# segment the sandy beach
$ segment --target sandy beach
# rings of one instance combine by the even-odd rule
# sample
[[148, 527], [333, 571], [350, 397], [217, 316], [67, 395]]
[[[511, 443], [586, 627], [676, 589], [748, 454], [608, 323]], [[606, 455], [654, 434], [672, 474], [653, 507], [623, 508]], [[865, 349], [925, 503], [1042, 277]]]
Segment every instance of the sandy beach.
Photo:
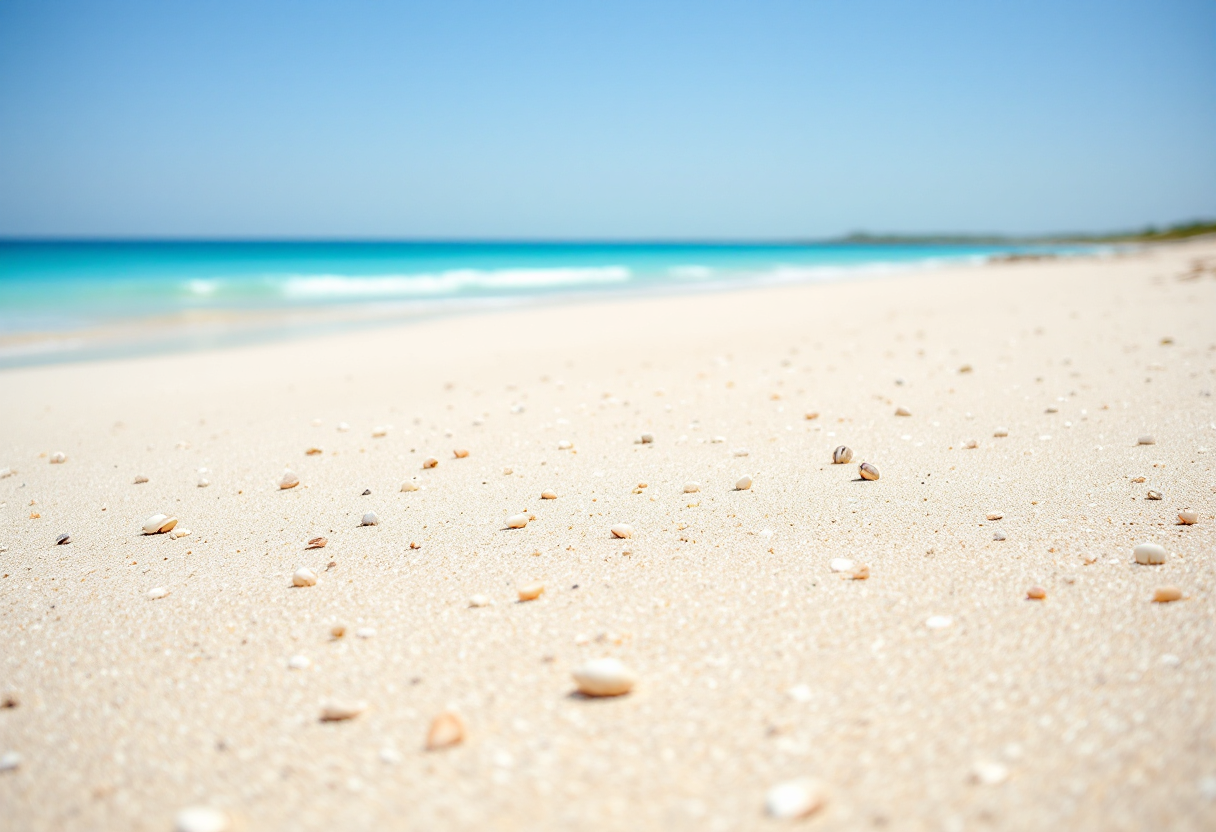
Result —
[[[535, 307], [225, 350], [0, 371], [0, 623], [1, 826], [15, 830], [174, 830], [180, 810], [204, 806], [233, 830], [433, 829], [970, 829], [1203, 830], [1216, 824], [1216, 245], [1211, 239], [1114, 256], [972, 266], [855, 282]], [[602, 656], [620, 659], [637, 677], [626, 696], [578, 696], [572, 670]], [[807, 819], [782, 820], [765, 813], [770, 788], [806, 777], [825, 800]], [[466, 736], [452, 747], [426, 751], [428, 727], [445, 710], [460, 715]], [[173, 516], [187, 536], [141, 533], [155, 513]], [[1131, 550], [1147, 540], [1165, 547], [1164, 564], [1136, 564]], [[322, 721], [324, 707], [365, 705], [352, 719]], [[1157, 604], [1154, 591], [1175, 585], [1182, 599]], [[298, 568], [314, 570], [315, 586], [292, 586]], [[545, 592], [521, 603], [518, 588], [540, 582]], [[503, 521], [519, 512], [536, 518], [514, 530]], [[831, 464], [839, 445], [853, 449], [849, 464]], [[876, 482], [858, 477], [862, 461], [879, 469]], [[300, 485], [278, 487], [286, 468]]]

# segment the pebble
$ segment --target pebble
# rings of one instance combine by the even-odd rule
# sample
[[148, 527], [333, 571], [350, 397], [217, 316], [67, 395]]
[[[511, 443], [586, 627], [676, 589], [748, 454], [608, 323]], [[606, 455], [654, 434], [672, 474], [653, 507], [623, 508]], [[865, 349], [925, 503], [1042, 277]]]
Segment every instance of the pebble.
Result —
[[521, 602], [531, 601], [537, 599], [544, 592], [545, 588], [542, 583], [532, 583], [518, 588], [518, 597]]
[[280, 489], [288, 489], [293, 488], [299, 485], [300, 481], [299, 477], [292, 470], [285, 470], [279, 482]]
[[303, 655], [293, 655], [288, 662], [288, 668], [295, 670], [303, 670], [309, 668], [312, 664], [310, 659]]
[[455, 458], [467, 458], [469, 455], [469, 450], [461, 448], [462, 449], [455, 449], [453, 452]]
[[309, 540], [305, 548], [308, 549], [314, 549], [323, 548], [327, 545], [328, 541], [326, 537], [316, 537]]
[[949, 627], [953, 624], [953, 620], [950, 616], [936, 615], [926, 619], [926, 626], [931, 629], [941, 629]]
[[15, 475], [16, 471], [10, 467], [0, 468], [0, 479], [4, 479]]
[[994, 438], [1003, 438], [1008, 437], [1009, 433], [1007, 428], [997, 428], [993, 434]]
[[753, 483], [753, 479], [749, 476], [744, 476], [735, 483], [735, 490], [741, 491], [750, 489]]
[[422, 466], [423, 469], [431, 469], [436, 467], [439, 463], [438, 459], [432, 457], [428, 457], [423, 461]]
[[832, 572], [839, 573], [847, 572], [853, 569], [855, 563], [851, 560], [846, 558], [835, 558], [830, 561], [829, 567]]
[[317, 577], [314, 571], [306, 567], [300, 567], [294, 573], [292, 577], [292, 582], [294, 586], [301, 587], [306, 587], [315, 586], [317, 582]]
[[475, 594], [469, 600], [469, 608], [480, 608], [490, 606], [493, 602], [488, 596], [481, 594]]
[[1032, 586], [1026, 593], [1028, 599], [1033, 600], [1044, 600], [1047, 594], [1045, 589], [1039, 586]]
[[875, 481], [879, 479], [880, 475], [878, 469], [870, 463], [862, 463], [859, 468], [861, 478], [870, 481]]
[[364, 514], [361, 521], [361, 526], [374, 526], [379, 524], [379, 520], [378, 517], [374, 511], [369, 511]]
[[526, 527], [529, 521], [529, 515], [521, 513], [507, 517], [505, 521], [504, 521], [507, 528], [518, 529]]
[[231, 827], [231, 820], [227, 813], [211, 807], [191, 807], [180, 810], [176, 815], [174, 821], [174, 832], [227, 832]]
[[197, 483], [197, 488], [205, 488], [210, 485], [210, 481], [205, 478], [200, 478]]
[[998, 762], [979, 762], [973, 766], [971, 774], [972, 781], [981, 785], [998, 785], [1008, 780], [1009, 772], [1007, 766]]
[[169, 537], [172, 539], [179, 539], [191, 535], [191, 530], [178, 528], [176, 530], [169, 532]]
[[568, 450], [573, 448], [573, 443], [568, 440], [560, 440], [557, 444], [557, 450]]
[[594, 697], [623, 695], [629, 693], [636, 683], [636, 675], [620, 661], [614, 658], [602, 658], [588, 661], [572, 671], [572, 675], [580, 693]]
[[817, 419], [820, 415], [819, 412], [811, 411], [804, 414], [804, 419], [808, 421]]
[[433, 719], [428, 730], [425, 747], [428, 751], [437, 750], [454, 746], [463, 742], [466, 735], [466, 729], [463, 719], [453, 711], [444, 711]]
[[332, 701], [322, 705], [320, 720], [324, 722], [350, 720], [362, 714], [367, 708], [366, 703], [361, 701]]
[[151, 600], [156, 600], [164, 598], [170, 594], [170, 590], [165, 587], [157, 587], [149, 590], [147, 593], [147, 597]]
[[633, 537], [634, 531], [631, 525], [625, 524], [618, 524], [611, 527], [610, 532], [616, 538], [627, 539]]
[[1137, 476], [1139, 477], [1132, 478], [1131, 481], [1133, 483], [1144, 483], [1147, 479], [1143, 476]]
[[732, 453], [736, 457], [747, 457], [749, 454], [749, 450], [746, 448], [735, 448]]
[[62, 534], [58, 535], [55, 541], [56, 545], [68, 545], [71, 541], [71, 536], [67, 532]]
[[168, 516], [163, 514], [155, 514], [148, 518], [143, 525], [143, 533], [149, 535], [168, 532], [172, 530], [177, 524], [177, 518]]
[[1045, 413], [1050, 414], [1058, 413], [1059, 411], [1058, 407], [1050, 406], [1045, 409]]
[[1143, 435], [1138, 437], [1137, 444], [1140, 445], [1152, 445], [1156, 444], [1155, 438], [1151, 435]]
[[986, 515], [986, 519], [990, 521], [998, 521], [1003, 519], [1003, 513], [997, 512], [991, 512]]
[[141, 475], [137, 475], [134, 479], [134, 484], [143, 484], [149, 482], [148, 477]]
[[1158, 501], [1163, 499], [1163, 496], [1161, 492], [1154, 490], [1148, 490], [1146, 497], [1147, 500]]
[[639, 438], [637, 444], [653, 444], [655, 440], [654, 434], [649, 433], [643, 433]]
[[898, 406], [895, 412], [895, 416], [905, 417], [909, 417], [912, 415], [911, 411], [907, 408], [903, 406]]
[[978, 444], [977, 440], [973, 439], [968, 439], [963, 444], [963, 449], [974, 449], [978, 448]]
[[1193, 525], [1197, 523], [1199, 519], [1199, 515], [1197, 511], [1191, 510], [1184, 510], [1179, 512], [1178, 517], [1180, 523], [1184, 525]]
[[400, 490], [402, 492], [415, 492], [421, 489], [418, 484], [412, 481], [406, 481], [402, 483]]
[[51, 454], [49, 461], [52, 464], [61, 464], [66, 462], [67, 456], [62, 452], [55, 452]]
[[684, 493], [695, 493], [701, 491], [701, 486], [698, 482], [692, 481], [684, 483], [683, 490]]
[[0, 772], [12, 771], [18, 768], [22, 761], [20, 754], [14, 751], [8, 751], [0, 756]]
[[1006, 536], [1004, 532], [997, 530], [999, 531], [994, 532], [993, 537], [993, 541], [1002, 541], [1006, 540]]
[[557, 493], [551, 490], [546, 490], [541, 493], [541, 499], [549, 500], [553, 500], [557, 499]]
[[1152, 601], [1158, 603], [1167, 603], [1181, 600], [1183, 596], [1180, 588], [1172, 585], [1166, 585], [1156, 588], [1154, 591]]
[[382, 438], [386, 436], [388, 431], [388, 426], [377, 426], [373, 428], [371, 436], [374, 438]]
[[1148, 542], [1137, 545], [1132, 552], [1136, 563], [1147, 565], [1155, 565], [1164, 564], [1167, 559], [1167, 551], [1159, 544]]
[[808, 778], [784, 782], [769, 788], [765, 798], [765, 810], [768, 815], [778, 820], [793, 820], [807, 817], [822, 808], [826, 801], [824, 788], [816, 781]]
[[851, 462], [853, 458], [853, 453], [852, 449], [844, 445], [840, 445], [833, 451], [832, 458], [833, 464], [846, 464]]

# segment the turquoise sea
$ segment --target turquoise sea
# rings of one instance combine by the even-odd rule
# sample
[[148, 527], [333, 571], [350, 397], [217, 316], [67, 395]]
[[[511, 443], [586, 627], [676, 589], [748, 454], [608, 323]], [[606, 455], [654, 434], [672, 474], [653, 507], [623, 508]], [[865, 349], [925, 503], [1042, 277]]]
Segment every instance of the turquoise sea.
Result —
[[141, 352], [213, 346], [478, 308], [570, 298], [639, 293], [722, 290], [746, 285], [853, 279], [950, 263], [976, 262], [1011, 253], [1074, 254], [1093, 250], [1076, 246], [979, 245], [612, 243], [449, 242], [265, 242], [15, 241], [0, 241], [0, 366], [103, 357]]

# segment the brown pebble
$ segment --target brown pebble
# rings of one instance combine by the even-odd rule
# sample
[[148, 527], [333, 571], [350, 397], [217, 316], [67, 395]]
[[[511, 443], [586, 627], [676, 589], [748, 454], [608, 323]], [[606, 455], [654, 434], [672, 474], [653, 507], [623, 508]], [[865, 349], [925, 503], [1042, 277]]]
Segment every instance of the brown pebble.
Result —
[[455, 458], [467, 458], [470, 453], [468, 449], [462, 449], [455, 449], [453, 453]]
[[459, 715], [451, 711], [445, 711], [436, 716], [432, 721], [427, 734], [425, 748], [430, 751], [451, 747], [460, 744], [465, 739], [466, 731], [464, 722]]
[[322, 706], [320, 720], [324, 722], [344, 721], [352, 719], [358, 716], [366, 710], [367, 706], [365, 702], [351, 702], [333, 701]]
[[1183, 596], [1180, 588], [1172, 585], [1157, 587], [1154, 591], [1152, 601], [1158, 603], [1167, 603], [1181, 600]]
[[317, 537], [309, 540], [305, 548], [308, 549], [313, 549], [324, 548], [328, 542], [327, 538], [323, 537]]
[[145, 476], [139, 475], [134, 478], [134, 484], [143, 484], [149, 482], [149, 479]]
[[421, 548], [421, 544], [414, 541], [410, 541], [409, 548], [412, 550], [416, 550]]
[[1047, 594], [1045, 589], [1039, 586], [1032, 586], [1027, 592], [1027, 598], [1033, 600], [1044, 600]]

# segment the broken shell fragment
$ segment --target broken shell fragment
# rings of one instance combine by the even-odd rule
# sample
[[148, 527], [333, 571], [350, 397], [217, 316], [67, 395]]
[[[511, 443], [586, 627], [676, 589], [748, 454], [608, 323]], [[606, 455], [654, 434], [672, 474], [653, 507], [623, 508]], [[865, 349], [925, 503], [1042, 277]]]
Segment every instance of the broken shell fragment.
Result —
[[279, 482], [279, 489], [288, 489], [293, 488], [299, 485], [300, 481], [299, 477], [293, 471], [289, 470], [285, 470]]
[[634, 531], [631, 525], [625, 524], [618, 524], [611, 527], [610, 532], [616, 538], [627, 539], [633, 537]]
[[639, 438], [635, 444], [654, 444], [654, 435], [650, 433], [643, 433]]
[[991, 512], [986, 515], [986, 519], [990, 521], [998, 521], [1003, 519], [1003, 513], [999, 512]]
[[516, 529], [520, 529], [525, 527], [529, 521], [529, 515], [522, 513], [508, 516], [504, 522], [507, 528]]
[[832, 455], [833, 464], [846, 464], [852, 461], [853, 457], [853, 453], [852, 449], [844, 445], [836, 447]]
[[898, 406], [895, 412], [895, 416], [905, 417], [909, 417], [912, 415], [910, 410], [903, 406]]
[[735, 482], [735, 490], [742, 491], [750, 489], [753, 483], [752, 477], [748, 476], [744, 476]]
[[518, 588], [518, 597], [521, 602], [531, 601], [537, 599], [544, 592], [545, 588], [542, 583], [533, 583]]
[[624, 695], [631, 691], [636, 683], [636, 675], [620, 661], [614, 658], [603, 658], [588, 661], [574, 670], [572, 674], [579, 692], [587, 696], [599, 697]]
[[488, 596], [481, 594], [475, 594], [469, 600], [469, 608], [479, 608], [488, 606], [492, 604], [492, 600]]
[[994, 438], [1003, 438], [1007, 437], [1009, 433], [1007, 428], [997, 428], [993, 434]]
[[436, 458], [432, 457], [428, 457], [423, 461], [422, 466], [423, 469], [429, 469], [437, 467], [439, 462]]
[[143, 533], [149, 535], [168, 532], [172, 530], [177, 524], [177, 518], [168, 516], [163, 514], [155, 514], [148, 518], [143, 525]]
[[374, 511], [369, 511], [364, 514], [361, 520], [361, 526], [374, 526], [379, 524], [379, 520], [378, 517]]
[[372, 438], [382, 438], [386, 436], [388, 432], [388, 426], [375, 426], [372, 431]]
[[852, 571], [854, 564], [852, 560], [845, 558], [834, 558], [829, 562], [829, 567], [832, 572], [840, 573]]
[[560, 440], [557, 444], [557, 450], [569, 450], [573, 448], [573, 443], [569, 440]]
[[1197, 511], [1191, 510], [1184, 510], [1179, 512], [1178, 517], [1180, 523], [1184, 525], [1193, 525], [1197, 523], [1199, 519], [1199, 515]]
[[445, 711], [436, 716], [432, 721], [427, 734], [425, 746], [427, 750], [437, 750], [450, 747], [459, 744], [465, 739], [466, 731], [464, 722], [459, 715], [451, 711]]
[[1046, 590], [1039, 586], [1033, 586], [1027, 590], [1026, 597], [1031, 600], [1044, 600], [1046, 597]]
[[402, 483], [400, 490], [402, 492], [415, 492], [421, 489], [418, 484], [412, 481], [406, 481]]
[[877, 481], [880, 477], [879, 470], [872, 464], [867, 462], [860, 465], [859, 470], [861, 478], [870, 481]]
[[157, 600], [166, 597], [171, 591], [165, 587], [157, 587], [149, 590], [147, 593], [147, 597], [151, 600]]
[[137, 475], [134, 479], [134, 484], [143, 484], [149, 482], [148, 477], [141, 475]]
[[557, 493], [551, 490], [546, 490], [541, 493], [541, 499], [549, 500], [553, 500], [557, 499]]
[[863, 564], [853, 571], [850, 577], [854, 580], [867, 580], [870, 576], [870, 570], [868, 566]]
[[1141, 445], [1152, 445], [1156, 444], [1155, 438], [1151, 435], [1146, 435], [1139, 436], [1136, 444]]
[[1154, 490], [1149, 490], [1146, 495], [1146, 499], [1154, 501], [1162, 500], [1163, 496], [1161, 492]]
[[292, 577], [292, 582], [295, 587], [306, 587], [315, 586], [317, 582], [317, 577], [314, 571], [306, 567], [300, 567], [294, 573]]
[[455, 458], [467, 458], [470, 453], [468, 449], [455, 449], [453, 452]]
[[683, 489], [683, 493], [695, 493], [700, 491], [701, 487], [699, 483], [694, 481], [691, 481], [684, 484]]
[[174, 832], [227, 832], [232, 828], [231, 820], [227, 813], [211, 807], [199, 806], [182, 809], [174, 817]]
[[770, 817], [783, 820], [792, 820], [806, 817], [821, 809], [826, 801], [824, 790], [818, 782], [810, 779], [800, 779], [779, 784], [769, 789], [765, 797], [765, 811]]
[[1156, 543], [1146, 542], [1136, 546], [1133, 551], [1133, 555], [1136, 563], [1147, 565], [1155, 565], [1164, 564], [1167, 559], [1167, 552], [1165, 548]]
[[61, 464], [65, 462], [67, 458], [65, 453], [61, 452], [55, 452], [50, 455], [49, 460], [50, 464]]
[[314, 549], [323, 548], [327, 545], [328, 541], [326, 537], [316, 537], [309, 540], [305, 548], [308, 549]]
[[56, 541], [55, 540], [56, 545], [68, 545], [71, 541], [71, 537], [69, 533], [64, 533], [57, 536]]
[[340, 701], [331, 701], [322, 706], [320, 718], [321, 722], [343, 721], [352, 719], [363, 713], [367, 707], [366, 703], [359, 701], [346, 702]]
[[1171, 585], [1167, 585], [1156, 588], [1153, 594], [1152, 601], [1156, 603], [1168, 603], [1180, 600], [1183, 598], [1181, 589], [1176, 586]]

